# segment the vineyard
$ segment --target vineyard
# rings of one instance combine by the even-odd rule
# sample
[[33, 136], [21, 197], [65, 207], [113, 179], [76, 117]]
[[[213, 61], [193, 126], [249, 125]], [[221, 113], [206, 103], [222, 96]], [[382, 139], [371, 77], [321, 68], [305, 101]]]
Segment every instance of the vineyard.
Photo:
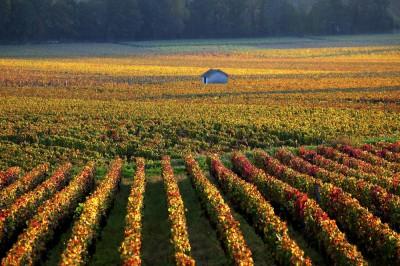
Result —
[[[361, 265], [400, 265], [400, 35], [374, 35], [325, 37], [155, 41], [102, 44], [83, 43], [6, 45], [0, 47], [0, 265]], [[218, 68], [229, 74], [229, 82], [225, 85], [203, 84], [199, 76], [210, 68]]]
[[[2, 205], [0, 215], [1, 265], [96, 265], [100, 264], [147, 265], [314, 265], [400, 265], [400, 143], [379, 142], [356, 147], [347, 145], [322, 146], [312, 149], [302, 147], [298, 149], [281, 148], [272, 153], [256, 150], [247, 153], [235, 152], [219, 156], [214, 154], [196, 157], [189, 154], [177, 161], [165, 155], [160, 162], [150, 162], [149, 166], [144, 158], [138, 158], [133, 162], [114, 158], [105, 169], [90, 161], [80, 168], [64, 162], [55, 168], [45, 163], [25, 172], [15, 167], [0, 172]], [[158, 216], [167, 218], [161, 220], [153, 219]]]
[[[147, 42], [112, 44], [77, 44], [4, 46], [0, 51], [0, 98], [0, 169], [16, 166], [29, 170], [45, 161], [55, 164], [63, 160], [82, 165], [87, 161], [108, 162], [117, 156], [122, 158], [139, 157], [158, 160], [167, 153], [174, 159], [181, 158], [185, 153], [222, 152], [260, 148], [265, 149], [283, 146], [317, 145], [345, 140], [351, 145], [382, 140], [397, 141], [400, 137], [400, 122], [398, 118], [400, 98], [400, 40], [397, 34], [312, 39], [280, 38], [262, 39]], [[210, 68], [220, 68], [230, 75], [229, 83], [225, 86], [202, 84], [199, 76]]]

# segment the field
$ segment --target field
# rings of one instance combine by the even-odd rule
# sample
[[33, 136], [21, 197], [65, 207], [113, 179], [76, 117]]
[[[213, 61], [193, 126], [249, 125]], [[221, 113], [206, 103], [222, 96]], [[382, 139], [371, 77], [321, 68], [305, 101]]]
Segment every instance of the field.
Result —
[[[399, 188], [400, 158], [400, 35], [394, 35], [336, 36], [338, 37], [138, 42], [107, 44], [36, 44], [0, 47], [0, 172], [0, 256], [4, 265], [39, 263], [45, 265], [76, 265], [80, 263], [95, 265], [135, 264], [141, 261], [145, 265], [192, 265], [194, 260], [199, 265], [252, 265], [294, 264], [303, 265], [355, 265], [400, 264], [400, 192]], [[228, 85], [203, 85], [199, 76], [210, 68], [219, 68], [229, 73]]]

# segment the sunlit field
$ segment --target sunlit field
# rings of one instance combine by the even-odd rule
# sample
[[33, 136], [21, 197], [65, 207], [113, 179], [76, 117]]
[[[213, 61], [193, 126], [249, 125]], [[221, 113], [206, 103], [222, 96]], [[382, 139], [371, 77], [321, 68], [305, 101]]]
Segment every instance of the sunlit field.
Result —
[[[400, 63], [400, 35], [333, 36], [332, 37], [128, 42], [109, 44], [37, 44], [0, 46], [0, 257], [2, 265], [85, 265], [313, 265], [400, 265]], [[210, 68], [221, 69], [230, 75], [227, 85], [204, 85], [200, 76]]]
[[[284, 145], [292, 146], [321, 144], [343, 138], [358, 141], [399, 137], [400, 121], [398, 117], [400, 97], [400, 38], [396, 35], [368, 35], [352, 37], [328, 37], [316, 40], [290, 38], [223, 41], [172, 41], [125, 44], [68, 44], [5, 46], [0, 49], [1, 141], [1, 163], [3, 167], [15, 164], [31, 167], [44, 158], [55, 161], [59, 159], [105, 158], [139, 156], [155, 159], [167, 153], [176, 158], [186, 152], [229, 151], [236, 149], [267, 148]], [[202, 85], [200, 75], [210, 68], [219, 68], [231, 75], [228, 85]], [[276, 49], [277, 45], [291, 47], [286, 49]], [[350, 45], [347, 47], [336, 47], [337, 43]]]

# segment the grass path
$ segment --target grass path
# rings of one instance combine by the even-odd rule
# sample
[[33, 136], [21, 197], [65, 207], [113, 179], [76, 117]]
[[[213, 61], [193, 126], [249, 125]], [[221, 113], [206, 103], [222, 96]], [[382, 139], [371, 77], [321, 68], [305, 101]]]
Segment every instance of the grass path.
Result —
[[179, 186], [186, 210], [187, 208], [186, 216], [189, 233], [189, 238], [192, 249], [192, 254], [198, 265], [229, 265], [223, 249], [222, 248], [219, 240], [218, 240], [216, 231], [212, 226], [209, 221], [206, 213], [203, 209], [189, 178], [183, 175], [179, 177]]
[[123, 240], [124, 236], [125, 219], [127, 211], [127, 200], [129, 195], [132, 182], [132, 177], [128, 178], [124, 177], [121, 183], [119, 192], [117, 194], [112, 208], [108, 215], [104, 226], [101, 230], [100, 238], [96, 242], [94, 252], [89, 265], [117, 265], [121, 264], [121, 261], [119, 253], [119, 248]]
[[144, 207], [143, 212], [144, 212], [142, 228], [143, 228], [142, 235], [142, 257], [144, 265], [173, 265], [172, 256], [173, 253], [172, 246], [169, 241], [169, 228], [167, 208], [167, 204], [162, 181], [160, 176], [151, 176], [147, 178], [146, 190], [144, 200]]

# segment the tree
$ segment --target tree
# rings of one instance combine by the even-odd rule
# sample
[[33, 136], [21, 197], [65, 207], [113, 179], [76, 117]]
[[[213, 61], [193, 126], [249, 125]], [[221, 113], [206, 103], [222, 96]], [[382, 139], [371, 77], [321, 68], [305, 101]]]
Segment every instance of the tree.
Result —
[[170, 25], [173, 29], [172, 33], [177, 37], [181, 35], [181, 34], [184, 30], [186, 21], [189, 16], [189, 10], [187, 6], [186, 0], [169, 0], [168, 2], [170, 21]]
[[361, 32], [359, 33], [372, 32], [385, 31], [391, 29], [393, 26], [393, 20], [390, 16], [388, 12], [389, 2], [388, 0], [356, 0], [349, 2], [348, 7], [350, 9], [352, 21], [353, 28], [353, 32]]
[[7, 32], [7, 27], [10, 20], [11, 12], [11, 1], [9, 0], [0, 0], [0, 39], [4, 38]]
[[394, 27], [395, 23], [388, 11], [391, 0], [255, 0], [0, 0], [0, 39], [25, 41], [30, 40], [67, 39], [109, 41], [141, 39], [164, 39], [188, 37], [202, 38], [207, 37], [234, 37], [261, 36], [295, 35], [307, 33], [314, 34], [335, 34], [377, 32], [390, 30]]
[[243, 21], [242, 12], [243, 3], [238, 0], [194, 0], [190, 6], [191, 14], [191, 27], [190, 27], [192, 35], [203, 37], [231, 37], [237, 35], [236, 32], [244, 33], [246, 26], [240, 24], [249, 22]]
[[264, 35], [283, 35], [299, 33], [300, 29], [301, 22], [300, 13], [296, 10], [292, 4], [285, 0], [264, 0], [262, 5], [261, 26], [261, 30]]
[[77, 20], [76, 24], [78, 29], [78, 34], [80, 39], [89, 40], [104, 40], [106, 36], [106, 30], [105, 32], [106, 22], [106, 4], [105, 0], [91, 0], [87, 1], [81, 1], [78, 3]]
[[30, 39], [36, 39], [35, 33], [37, 32], [35, 24], [37, 18], [37, 14], [35, 8], [33, 4], [30, 0], [13, 0], [11, 8], [10, 20], [9, 25], [11, 25], [8, 31], [8, 39], [23, 41]]
[[260, 35], [261, 33], [261, 24], [262, 8], [263, 0], [248, 0], [243, 2], [245, 3], [245, 4], [241, 14], [241, 19], [240, 23], [242, 23], [244, 27], [242, 30], [244, 31], [244, 35], [249, 36], [253, 36]]
[[77, 33], [76, 31], [77, 15], [76, 16], [77, 10], [77, 3], [73, 0], [58, 0], [53, 2], [50, 8], [50, 18], [49, 33], [51, 38], [62, 39], [67, 39], [76, 37]]
[[321, 0], [314, 5], [308, 17], [309, 27], [310, 33], [315, 34], [340, 34], [349, 33], [352, 31], [352, 27], [350, 19], [350, 12], [341, 0]]
[[189, 13], [185, 0], [141, 0], [140, 5], [142, 11], [144, 27], [142, 28], [141, 35], [148, 38], [163, 38], [161, 39], [181, 37], [185, 27], [185, 22]]
[[205, 24], [205, 20], [207, 20], [207, 8], [209, 0], [202, 0], [204, 1], [197, 0], [193, 0], [188, 3], [188, 8], [190, 15], [190, 17], [185, 28], [185, 35], [193, 38], [194, 37], [200, 38], [203, 37], [203, 38], [208, 36], [208, 29], [206, 29]]
[[[32, 25], [34, 29], [34, 39], [40, 40], [50, 38], [49, 33], [51, 26], [51, 6], [53, 1], [51, 0], [31, 0], [35, 11], [34, 23]], [[61, 1], [59, 0], [53, 0], [56, 1]]]
[[111, 40], [118, 39], [134, 39], [139, 31], [142, 24], [142, 19], [137, 0], [108, 0], [107, 5], [107, 39]]

